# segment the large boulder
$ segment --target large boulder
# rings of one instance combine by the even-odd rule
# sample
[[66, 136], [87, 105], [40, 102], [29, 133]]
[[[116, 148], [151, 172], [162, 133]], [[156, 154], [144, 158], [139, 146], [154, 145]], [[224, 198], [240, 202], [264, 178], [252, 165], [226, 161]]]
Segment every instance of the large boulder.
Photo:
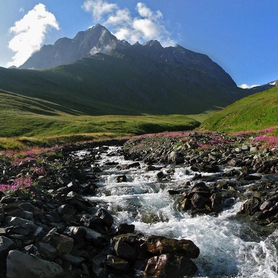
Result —
[[7, 259], [7, 278], [20, 278], [18, 277], [25, 278], [55, 278], [63, 274], [63, 270], [62, 267], [55, 263], [44, 260], [37, 257], [26, 254], [17, 250], [13, 250], [9, 252]]
[[147, 239], [145, 245], [146, 243], [147, 251], [150, 253], [157, 255], [170, 253], [171, 254], [180, 255], [189, 258], [196, 258], [199, 256], [200, 252], [199, 248], [190, 240], [183, 239], [179, 240], [166, 238], [167, 237], [157, 236], [152, 236]]
[[185, 276], [192, 276], [197, 272], [197, 268], [195, 264], [189, 259], [185, 257], [181, 256], [177, 256], [168, 254], [161, 254], [163, 255], [153, 257], [148, 260], [146, 267], [144, 272], [146, 277], [165, 278], [181, 278]]

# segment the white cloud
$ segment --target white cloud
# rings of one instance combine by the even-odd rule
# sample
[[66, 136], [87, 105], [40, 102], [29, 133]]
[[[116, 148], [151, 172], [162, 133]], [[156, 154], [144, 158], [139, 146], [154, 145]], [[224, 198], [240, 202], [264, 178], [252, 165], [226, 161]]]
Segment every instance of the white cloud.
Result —
[[94, 23], [99, 23], [103, 24], [113, 32], [118, 39], [122, 40], [126, 40], [132, 43], [140, 42], [143, 43], [149, 40], [158, 40], [165, 46], [176, 44], [171, 38], [170, 34], [167, 30], [163, 21], [163, 14], [159, 11], [153, 11], [148, 6], [141, 2], [137, 2], [136, 9], [137, 15], [133, 17], [129, 9], [124, 8], [120, 8], [117, 4], [109, 2], [105, 0], [85, 0], [83, 7], [86, 11], [91, 13], [93, 17]]
[[242, 84], [238, 86], [243, 89], [249, 89], [259, 86], [258, 84], [250, 85], [246, 84]]
[[48, 11], [45, 5], [40, 3], [38, 4], [31, 10], [26, 14], [10, 28], [10, 32], [14, 35], [9, 44], [9, 48], [16, 54], [12, 57], [12, 61], [8, 63], [8, 66], [13, 66], [11, 65], [19, 66], [23, 64], [34, 52], [39, 50], [43, 44], [48, 30], [52, 28], [59, 30], [59, 25], [54, 14]]
[[87, 12], [91, 12], [93, 16], [96, 20], [99, 20], [104, 16], [112, 12], [118, 8], [118, 6], [117, 5], [113, 3], [109, 3], [103, 0], [85, 0], [83, 7]]
[[143, 3], [139, 2], [136, 7], [137, 7], [138, 14], [142, 17], [148, 17], [146, 18], [152, 17], [153, 13], [151, 9], [150, 9]]

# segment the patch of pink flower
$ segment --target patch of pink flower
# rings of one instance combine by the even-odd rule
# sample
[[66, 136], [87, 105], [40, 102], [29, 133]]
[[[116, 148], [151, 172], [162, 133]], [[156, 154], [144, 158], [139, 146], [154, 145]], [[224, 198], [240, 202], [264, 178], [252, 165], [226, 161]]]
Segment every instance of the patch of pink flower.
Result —
[[273, 147], [278, 146], [278, 137], [276, 136], [268, 136], [262, 135], [257, 137], [253, 140], [256, 142], [259, 142], [267, 144], [269, 146]]
[[29, 177], [22, 177], [24, 178], [19, 178], [15, 179], [13, 183], [10, 185], [4, 184], [0, 184], [0, 192], [12, 191], [16, 191], [22, 189], [30, 188], [32, 186], [33, 182], [33, 180]]

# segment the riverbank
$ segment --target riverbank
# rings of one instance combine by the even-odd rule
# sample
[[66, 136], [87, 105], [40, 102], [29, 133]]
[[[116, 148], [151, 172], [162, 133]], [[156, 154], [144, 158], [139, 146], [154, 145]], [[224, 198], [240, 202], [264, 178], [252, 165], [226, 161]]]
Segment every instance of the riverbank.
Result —
[[[26, 276], [38, 277], [37, 269], [49, 277], [114, 277], [174, 277], [185, 275], [207, 277], [248, 277], [273, 277], [277, 271], [277, 250], [273, 241], [277, 227], [277, 150], [275, 146], [246, 135], [234, 137], [213, 133], [174, 133], [137, 137], [127, 142], [111, 141], [109, 147], [102, 144], [90, 143], [42, 150], [36, 149], [20, 152], [5, 152], [0, 161], [1, 169], [0, 232], [0, 252], [2, 276], [12, 278]], [[254, 258], [241, 259], [251, 253]]]

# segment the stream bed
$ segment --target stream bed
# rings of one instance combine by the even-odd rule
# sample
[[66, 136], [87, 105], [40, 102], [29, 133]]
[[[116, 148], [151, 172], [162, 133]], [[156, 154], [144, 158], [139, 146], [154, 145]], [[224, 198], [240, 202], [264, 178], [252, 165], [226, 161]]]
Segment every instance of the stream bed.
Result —
[[[107, 208], [113, 215], [116, 223], [123, 223], [134, 224], [136, 231], [149, 235], [159, 235], [177, 239], [191, 239], [200, 249], [200, 256], [194, 261], [198, 267], [198, 274], [194, 277], [214, 277], [223, 278], [231, 277], [274, 278], [278, 277], [278, 230], [267, 236], [254, 229], [246, 222], [240, 221], [236, 216], [242, 204], [238, 199], [232, 207], [221, 212], [218, 216], [204, 215], [192, 217], [186, 212], [181, 213], [175, 209], [175, 198], [169, 194], [168, 190], [175, 190], [194, 178], [194, 174], [183, 166], [163, 165], [154, 165], [154, 169], [146, 171], [148, 165], [140, 161], [140, 167], [123, 167], [136, 161], [125, 160], [120, 147], [108, 147], [106, 152], [101, 152], [95, 164], [103, 170], [98, 174], [97, 189], [95, 196], [87, 198], [91, 201]], [[157, 174], [162, 171], [169, 174], [170, 179], [163, 181], [158, 181]], [[86, 156], [86, 151], [78, 153], [81, 156]], [[203, 176], [209, 176], [209, 173], [202, 173]]]

